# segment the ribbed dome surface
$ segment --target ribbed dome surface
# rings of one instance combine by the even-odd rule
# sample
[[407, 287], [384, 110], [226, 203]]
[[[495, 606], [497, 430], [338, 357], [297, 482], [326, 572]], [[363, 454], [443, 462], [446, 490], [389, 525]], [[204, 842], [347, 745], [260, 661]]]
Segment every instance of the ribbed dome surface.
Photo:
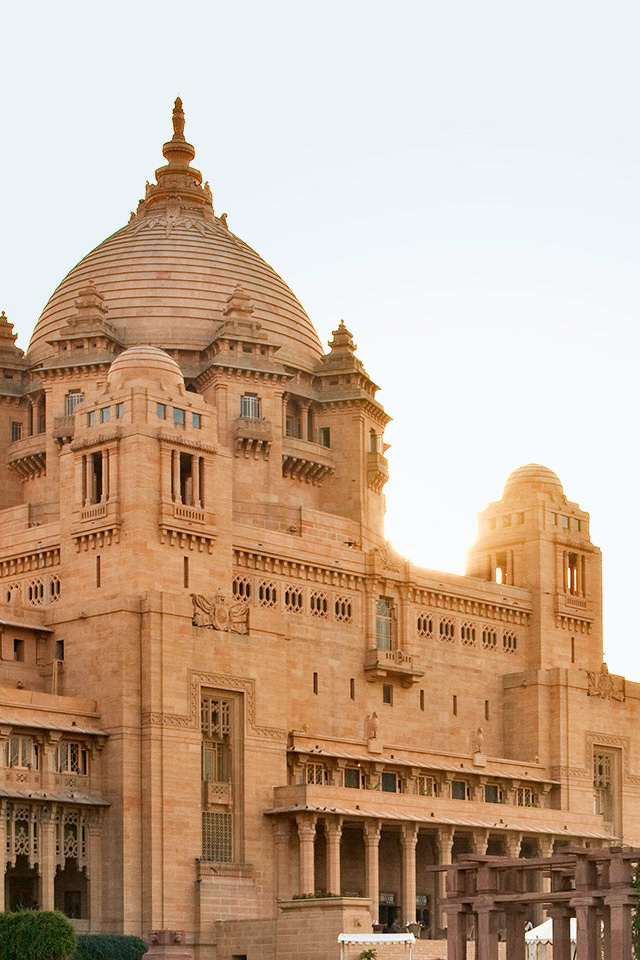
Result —
[[527, 464], [513, 471], [508, 478], [504, 489], [503, 498], [520, 495], [527, 489], [536, 492], [545, 492], [553, 496], [564, 496], [563, 487], [557, 475], [551, 469], [539, 464]]
[[27, 356], [33, 362], [42, 362], [54, 353], [48, 343], [75, 313], [75, 300], [88, 282], [93, 280], [107, 307], [107, 319], [125, 344], [145, 343], [164, 348], [202, 349], [212, 340], [228, 298], [239, 285], [249, 297], [253, 308], [251, 319], [259, 322], [270, 338], [281, 346], [277, 358], [311, 368], [323, 354], [320, 341], [307, 314], [286, 284], [258, 254], [231, 233], [221, 220], [212, 216], [206, 219], [162, 209], [134, 217], [130, 224], [104, 241], [71, 270], [49, 300], [34, 330]]
[[120, 386], [127, 382], [141, 378], [152, 379], [167, 386], [184, 388], [184, 380], [178, 363], [165, 352], [155, 347], [147, 345], [138, 345], [124, 351], [112, 362], [106, 381], [113, 386]]

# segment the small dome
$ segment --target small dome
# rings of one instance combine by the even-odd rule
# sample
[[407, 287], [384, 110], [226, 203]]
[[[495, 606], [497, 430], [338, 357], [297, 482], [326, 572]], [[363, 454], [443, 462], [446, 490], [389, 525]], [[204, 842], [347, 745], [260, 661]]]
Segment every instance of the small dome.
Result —
[[177, 362], [164, 351], [156, 347], [148, 345], [137, 345], [126, 350], [117, 357], [111, 365], [107, 378], [108, 385], [113, 389], [122, 388], [125, 384], [135, 381], [141, 381], [152, 382], [166, 389], [183, 392], [185, 388], [183, 376]]
[[564, 497], [563, 487], [557, 475], [551, 469], [539, 464], [528, 464], [518, 468], [511, 473], [506, 482], [502, 499], [512, 498], [527, 492], [546, 493], [550, 496], [556, 497]]

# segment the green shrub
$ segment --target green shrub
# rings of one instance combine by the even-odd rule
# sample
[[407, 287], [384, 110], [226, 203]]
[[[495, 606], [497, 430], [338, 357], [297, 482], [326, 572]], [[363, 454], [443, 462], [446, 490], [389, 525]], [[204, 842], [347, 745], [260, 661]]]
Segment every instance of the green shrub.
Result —
[[58, 912], [24, 910], [13, 914], [4, 914], [0, 928], [0, 957], [4, 960], [70, 960], [76, 949], [76, 937], [74, 929], [67, 918], [62, 913]]
[[[77, 936], [77, 948], [72, 960], [139, 960], [147, 950], [147, 946], [143, 940], [134, 936], [116, 935], [98, 935], [85, 934]], [[0, 960], [4, 959], [0, 955]]]
[[16, 952], [15, 936], [16, 930], [16, 922], [19, 915], [15, 913], [6, 912], [0, 914], [0, 960], [15, 960]]

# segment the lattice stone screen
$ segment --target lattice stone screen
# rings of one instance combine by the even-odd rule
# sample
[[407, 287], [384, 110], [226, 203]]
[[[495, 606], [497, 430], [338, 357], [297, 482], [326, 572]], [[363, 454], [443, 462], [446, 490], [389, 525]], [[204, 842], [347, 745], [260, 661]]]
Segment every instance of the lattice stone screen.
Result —
[[232, 825], [232, 813], [220, 813], [202, 812], [202, 856], [204, 860], [216, 862], [231, 862], [233, 858]]

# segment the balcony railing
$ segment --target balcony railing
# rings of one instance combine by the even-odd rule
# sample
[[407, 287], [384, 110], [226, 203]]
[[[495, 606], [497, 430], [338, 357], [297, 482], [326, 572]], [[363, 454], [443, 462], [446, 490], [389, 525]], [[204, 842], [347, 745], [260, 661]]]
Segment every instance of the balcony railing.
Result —
[[383, 650], [375, 648], [366, 651], [364, 668], [369, 680], [394, 676], [399, 679], [403, 686], [408, 686], [416, 682], [424, 675], [424, 671], [419, 669], [414, 663], [414, 657], [400, 649]]
[[241, 416], [237, 418], [234, 428], [234, 445], [236, 457], [243, 452], [246, 458], [252, 455], [257, 459], [261, 456], [265, 459], [269, 456], [273, 435], [273, 430], [271, 422], [262, 418], [254, 418]]
[[385, 456], [378, 452], [371, 451], [367, 453], [367, 485], [379, 493], [388, 480], [389, 476], [388, 462]]

